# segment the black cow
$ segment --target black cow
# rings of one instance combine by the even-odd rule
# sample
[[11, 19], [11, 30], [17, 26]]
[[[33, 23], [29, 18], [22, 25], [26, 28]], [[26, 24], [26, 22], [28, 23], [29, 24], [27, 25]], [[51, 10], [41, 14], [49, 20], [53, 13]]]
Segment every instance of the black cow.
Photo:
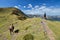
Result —
[[19, 32], [19, 29], [18, 29], [13, 32], [17, 33]]

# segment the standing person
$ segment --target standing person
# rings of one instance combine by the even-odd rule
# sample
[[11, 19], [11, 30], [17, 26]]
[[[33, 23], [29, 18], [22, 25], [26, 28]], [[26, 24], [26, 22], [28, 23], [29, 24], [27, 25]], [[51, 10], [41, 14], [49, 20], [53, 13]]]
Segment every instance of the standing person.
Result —
[[46, 20], [46, 13], [44, 13], [44, 17]]
[[9, 28], [10, 34], [12, 34], [14, 30], [14, 28], [13, 23]]

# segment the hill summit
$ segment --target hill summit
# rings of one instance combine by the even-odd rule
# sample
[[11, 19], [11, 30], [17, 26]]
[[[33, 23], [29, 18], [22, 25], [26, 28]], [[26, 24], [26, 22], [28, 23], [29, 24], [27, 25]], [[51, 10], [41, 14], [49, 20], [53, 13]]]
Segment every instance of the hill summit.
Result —
[[20, 10], [16, 8], [11, 7], [9, 8], [0, 8], [0, 15], [2, 15], [6, 16], [11, 14], [12, 15], [16, 15], [19, 20], [23, 20], [27, 18], [28, 16], [25, 14]]

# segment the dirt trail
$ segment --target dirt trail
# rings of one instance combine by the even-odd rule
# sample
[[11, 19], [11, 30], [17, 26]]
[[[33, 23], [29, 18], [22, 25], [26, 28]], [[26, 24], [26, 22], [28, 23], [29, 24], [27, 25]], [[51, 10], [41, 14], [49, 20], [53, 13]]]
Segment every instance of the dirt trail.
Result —
[[16, 40], [18, 34], [14, 34], [12, 35], [11, 36], [11, 40]]
[[52, 31], [51, 29], [50, 31], [50, 29], [47, 25], [45, 20], [43, 19], [41, 22], [42, 25], [44, 30], [45, 35], [47, 35], [50, 40], [55, 40], [54, 35]]

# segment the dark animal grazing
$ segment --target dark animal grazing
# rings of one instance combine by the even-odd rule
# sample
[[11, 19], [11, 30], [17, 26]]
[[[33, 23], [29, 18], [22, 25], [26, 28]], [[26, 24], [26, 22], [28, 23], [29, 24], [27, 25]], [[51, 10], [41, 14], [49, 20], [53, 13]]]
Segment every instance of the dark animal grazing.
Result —
[[11, 27], [10, 25], [9, 31], [10, 29], [10, 33], [11, 35], [14, 30], [14, 28], [13, 23]]
[[18, 33], [20, 31], [18, 29], [14, 31], [14, 33]]

